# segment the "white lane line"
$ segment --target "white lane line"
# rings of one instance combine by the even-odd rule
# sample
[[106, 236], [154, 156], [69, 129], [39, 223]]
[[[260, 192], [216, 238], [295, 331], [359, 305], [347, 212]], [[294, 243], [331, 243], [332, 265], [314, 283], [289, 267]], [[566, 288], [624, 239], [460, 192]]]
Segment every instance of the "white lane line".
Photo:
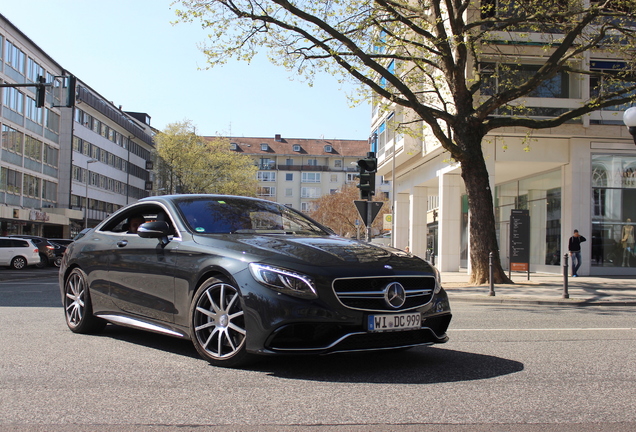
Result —
[[480, 331], [478, 332], [509, 331], [513, 332], [516, 331], [551, 331], [549, 332], [558, 331], [632, 331], [636, 330], [636, 328], [545, 328], [503, 329], [452, 329], [452, 328], [447, 330], [450, 332], [463, 332]]

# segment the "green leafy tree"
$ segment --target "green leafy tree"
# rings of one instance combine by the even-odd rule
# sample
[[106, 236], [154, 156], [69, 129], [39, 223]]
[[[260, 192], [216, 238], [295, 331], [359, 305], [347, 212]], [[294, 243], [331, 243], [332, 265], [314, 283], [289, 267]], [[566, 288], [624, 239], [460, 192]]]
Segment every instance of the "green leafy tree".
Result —
[[[212, 66], [234, 58], [249, 61], [261, 50], [266, 51], [273, 62], [310, 78], [317, 71], [326, 71], [353, 78], [371, 93], [375, 103], [388, 109], [404, 107], [406, 114], [400, 127], [403, 131], [424, 135], [428, 141], [437, 141], [461, 167], [471, 214], [470, 224], [472, 283], [481, 284], [488, 280], [489, 253], [493, 251], [494, 281], [498, 283], [510, 282], [500, 264], [493, 209], [493, 199], [481, 144], [485, 136], [500, 128], [540, 129], [554, 128], [598, 109], [635, 101], [636, 88], [633, 75], [636, 1], [632, 0], [414, 0], [180, 0], [185, 9], [177, 10], [180, 22], [197, 21], [210, 32], [210, 40], [203, 50]], [[534, 112], [524, 102], [526, 97], [540, 96], [563, 76], [589, 84], [589, 93], [579, 98], [579, 102], [547, 117], [531, 116]], [[592, 55], [622, 60], [623, 66], [606, 70], [589, 68], [589, 60]], [[520, 65], [529, 57], [537, 67], [531, 73], [521, 73]]]
[[197, 135], [195, 128], [189, 120], [168, 124], [164, 131], [158, 134], [155, 138], [158, 159], [158, 186], [166, 193], [210, 193], [236, 195], [255, 196], [257, 183], [256, 175], [257, 169], [251, 157], [231, 151], [229, 140], [222, 138], [204, 138]]

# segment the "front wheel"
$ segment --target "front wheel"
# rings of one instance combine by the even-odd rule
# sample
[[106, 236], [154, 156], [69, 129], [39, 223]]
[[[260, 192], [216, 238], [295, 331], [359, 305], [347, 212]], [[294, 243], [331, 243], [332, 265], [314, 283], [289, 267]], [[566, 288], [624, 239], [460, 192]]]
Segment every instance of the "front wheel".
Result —
[[26, 268], [27, 264], [27, 262], [25, 258], [21, 256], [18, 256], [13, 258], [10, 264], [11, 269], [20, 270]]
[[226, 280], [219, 278], [210, 278], [201, 285], [195, 294], [190, 312], [193, 343], [199, 354], [213, 365], [227, 367], [235, 367], [246, 363], [249, 356], [246, 350], [246, 341], [247, 335], [245, 323], [245, 318], [238, 289]]
[[104, 329], [107, 323], [103, 320], [93, 315], [92, 307], [86, 274], [79, 268], [75, 268], [65, 280], [64, 289], [64, 305], [66, 321], [69, 328], [72, 332], [85, 334], [96, 333]]

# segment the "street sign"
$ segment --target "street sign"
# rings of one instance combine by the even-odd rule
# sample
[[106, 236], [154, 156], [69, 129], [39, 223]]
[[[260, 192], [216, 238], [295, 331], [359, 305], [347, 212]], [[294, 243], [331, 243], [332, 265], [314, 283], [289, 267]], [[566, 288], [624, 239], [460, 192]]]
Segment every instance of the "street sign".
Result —
[[[365, 225], [369, 226], [372, 224], [383, 205], [383, 202], [379, 201], [365, 201], [355, 200], [354, 203]], [[370, 220], [367, 220], [368, 210], [369, 205], [371, 206], [370, 211]]]
[[392, 230], [392, 214], [387, 213], [387, 214], [384, 215], [383, 225], [383, 229], [386, 230]]
[[529, 273], [530, 249], [530, 218], [528, 210], [522, 210], [512, 209], [510, 219], [510, 271], [524, 271]]

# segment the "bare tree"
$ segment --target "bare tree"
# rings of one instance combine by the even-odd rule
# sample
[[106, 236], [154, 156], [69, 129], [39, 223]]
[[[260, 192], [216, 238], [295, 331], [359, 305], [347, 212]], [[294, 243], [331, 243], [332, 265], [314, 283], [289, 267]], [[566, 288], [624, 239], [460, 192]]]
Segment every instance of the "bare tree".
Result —
[[[438, 142], [461, 167], [471, 213], [470, 224], [472, 283], [481, 284], [488, 280], [488, 255], [493, 251], [494, 277], [496, 283], [511, 283], [500, 265], [493, 209], [493, 198], [482, 148], [483, 137], [496, 129], [516, 127], [532, 129], [552, 128], [596, 110], [633, 101], [636, 87], [632, 73], [634, 62], [634, 22], [635, 0], [415, 0], [212, 0], [208, 1], [180, 0], [185, 9], [176, 11], [181, 22], [196, 21], [210, 31], [210, 40], [203, 50], [212, 66], [234, 58], [249, 61], [261, 50], [267, 50], [271, 61], [310, 78], [316, 71], [326, 71], [355, 79], [372, 93], [376, 103], [384, 107], [402, 106], [414, 115], [400, 126], [403, 132], [421, 130], [423, 135]], [[562, 74], [590, 83], [590, 95], [575, 107], [567, 108], [546, 118], [536, 117], [523, 101], [548, 87]], [[590, 54], [619, 59], [623, 66], [609, 70], [589, 67]], [[531, 74], [520, 73], [521, 62], [530, 56], [536, 65]]]
[[[344, 236], [354, 236], [359, 226], [363, 237], [365, 234], [365, 227], [354, 203], [355, 200], [359, 200], [359, 189], [353, 184], [348, 184], [336, 193], [325, 195], [313, 201], [313, 208], [308, 214], [313, 218], [322, 224], [331, 228], [339, 235]], [[382, 229], [382, 224], [383, 216], [390, 211], [390, 206], [385, 200], [383, 206], [372, 225], [377, 233]], [[358, 227], [356, 226], [355, 220], [360, 220]]]

